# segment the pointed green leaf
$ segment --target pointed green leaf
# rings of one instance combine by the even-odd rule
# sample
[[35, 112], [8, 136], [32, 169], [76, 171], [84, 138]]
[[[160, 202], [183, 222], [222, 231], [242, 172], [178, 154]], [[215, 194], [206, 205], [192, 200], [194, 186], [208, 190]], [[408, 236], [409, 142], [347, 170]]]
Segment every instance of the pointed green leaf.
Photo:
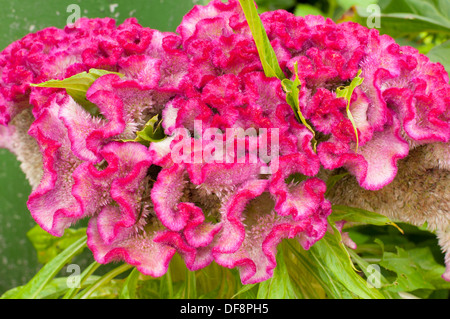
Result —
[[69, 95], [79, 104], [84, 107], [87, 111], [93, 115], [98, 115], [99, 111], [96, 105], [86, 99], [86, 93], [95, 80], [104, 75], [109, 74], [115, 74], [121, 77], [124, 75], [116, 72], [98, 69], [90, 69], [89, 72], [82, 72], [65, 79], [61, 80], [50, 80], [42, 83], [36, 84], [32, 84], [29, 86], [36, 87], [59, 88], [64, 88]]
[[306, 272], [314, 278], [323, 289], [330, 298], [342, 299], [343, 295], [338, 287], [340, 284], [331, 276], [327, 273], [327, 269], [320, 260], [316, 262], [309, 252], [305, 251], [301, 247], [298, 242], [293, 242], [288, 240], [287, 243], [290, 250], [296, 258], [296, 260], [300, 265], [303, 272]]
[[136, 292], [137, 284], [139, 276], [139, 272], [135, 267], [131, 272], [127, 278], [121, 291], [119, 297], [119, 299], [136, 299]]
[[[365, 277], [369, 279], [372, 274], [373, 276], [373, 272], [369, 271], [371, 264], [361, 257], [354, 251], [349, 249], [349, 253], [351, 257], [364, 273]], [[390, 285], [388, 281], [383, 275], [380, 271], [379, 276], [380, 284], [382, 289], [385, 287]], [[383, 290], [383, 293], [390, 299], [399, 298], [397, 297], [399, 296], [392, 292], [387, 290]]]
[[361, 85], [364, 79], [360, 77], [362, 70], [359, 70], [356, 77], [351, 81], [350, 85], [345, 87], [339, 88], [337, 88], [336, 93], [337, 98], [342, 97], [347, 100], [347, 104], [346, 109], [347, 115], [352, 124], [355, 133], [356, 141], [356, 148], [355, 152], [357, 153], [358, 151], [359, 141], [357, 129], [356, 124], [352, 115], [350, 111], [350, 108], [351, 98], [354, 90], [357, 86]]
[[447, 41], [439, 45], [432, 48], [427, 54], [427, 55], [430, 59], [433, 62], [437, 62], [441, 63], [449, 74], [450, 74], [450, 61], [448, 57], [450, 56], [450, 40]]
[[294, 81], [287, 79], [283, 79], [281, 82], [283, 88], [286, 93], [286, 102], [290, 105], [294, 112], [297, 121], [301, 123], [311, 131], [313, 135], [312, 141], [313, 147], [314, 152], [316, 152], [316, 148], [317, 142], [315, 139], [315, 132], [312, 128], [307, 122], [302, 113], [300, 109], [299, 102], [299, 97], [300, 91], [299, 86], [301, 86], [301, 83], [299, 79], [298, 72], [298, 64], [296, 61], [294, 64], [294, 69], [295, 77]]
[[434, 259], [429, 247], [423, 247], [406, 250], [397, 246], [397, 253], [387, 252], [383, 253], [383, 258], [379, 265], [385, 268], [396, 273], [397, 277], [393, 283], [387, 289], [394, 292], [407, 291], [413, 291], [419, 289], [437, 289], [441, 288], [448, 289], [450, 288], [450, 284], [441, 278], [442, 273], [445, 271], [445, 267], [437, 263]]
[[380, 226], [389, 225], [396, 227], [402, 234], [403, 232], [399, 226], [392, 221], [387, 217], [383, 215], [373, 212], [358, 208], [341, 205], [332, 205], [332, 213], [329, 217], [329, 221], [332, 222], [343, 220], [350, 222], [368, 224]]
[[274, 271], [272, 278], [260, 283], [257, 295], [257, 299], [297, 299], [299, 296], [295, 294], [295, 290], [293, 286], [294, 285], [288, 273], [284, 259], [283, 250], [279, 248], [276, 258], [277, 262], [277, 266]]
[[320, 15], [325, 16], [324, 12], [323, 12], [317, 7], [310, 4], [298, 3], [300, 4], [297, 4], [294, 11], [294, 15], [297, 16], [301, 16], [303, 17], [307, 15]]
[[248, 285], [244, 285], [230, 298], [233, 299], [238, 296], [254, 288], [254, 287], [258, 285], [259, 284], [246, 284]]
[[[39, 294], [37, 297], [39, 299], [58, 299], [71, 288], [69, 288], [67, 282], [68, 278], [64, 277], [59, 277], [51, 280], [44, 288]], [[89, 282], [84, 282], [82, 285], [86, 286], [90, 282], [88, 281]], [[93, 277], [89, 279], [93, 282]]]
[[191, 271], [186, 268], [185, 272], [186, 276], [184, 284], [184, 298], [187, 299], [193, 299], [197, 298], [196, 275], [195, 271]]
[[[395, 38], [402, 37], [408, 37], [422, 32], [426, 32], [446, 35], [450, 34], [450, 2], [446, 0], [378, 0], [380, 11], [378, 16], [380, 23], [378, 28], [381, 34], [387, 34]], [[360, 22], [364, 26], [372, 14], [373, 17], [374, 12], [366, 9], [366, 6], [360, 6], [356, 6], [357, 14], [361, 17]]]
[[173, 297], [173, 286], [171, 270], [171, 265], [169, 265], [167, 272], [162, 276], [160, 280], [159, 291], [159, 296], [164, 299], [172, 299]]
[[139, 280], [139, 282], [136, 288], [136, 298], [141, 299], [160, 299], [160, 296], [158, 292], [159, 280], [155, 280], [151, 279], [149, 280]]
[[49, 262], [45, 265], [42, 268], [17, 294], [10, 298], [17, 299], [33, 299], [37, 298], [39, 294], [52, 279], [63, 267], [67, 263], [76, 255], [83, 250], [86, 246], [86, 234], [68, 247]]
[[333, 234], [327, 232], [324, 237], [313, 245], [308, 252], [312, 255], [315, 260], [323, 265], [322, 268], [328, 273], [330, 277], [337, 279], [344, 288], [360, 298], [369, 299], [384, 299], [385, 297], [382, 293], [375, 289], [369, 287], [367, 283], [355, 272], [354, 267], [349, 257], [348, 252], [343, 251], [342, 243], [339, 241], [338, 236], [339, 232], [335, 231]]
[[85, 283], [91, 284], [96, 280], [89, 282], [94, 276], [92, 276], [96, 269], [101, 266], [101, 264], [96, 262], [93, 262], [81, 273], [80, 278], [80, 287], [74, 287], [69, 289], [65, 294], [62, 299], [72, 299], [78, 292], [81, 288], [85, 288], [87, 284]]
[[125, 263], [113, 269], [104, 275], [102, 276], [92, 284], [86, 288], [74, 297], [73, 299], [88, 299], [92, 295], [98, 290], [104, 286], [108, 284], [117, 276], [133, 267], [133, 266]]
[[70, 228], [65, 230], [63, 237], [57, 237], [53, 236], [42, 229], [39, 225], [35, 225], [32, 229], [27, 232], [27, 236], [36, 250], [37, 252], [38, 261], [43, 264], [45, 264], [55, 257], [61, 252], [69, 246], [78, 239], [82, 237], [86, 234], [86, 228], [72, 229]]
[[164, 132], [162, 125], [162, 120], [158, 122], [158, 115], [153, 116], [145, 125], [142, 130], [138, 131], [135, 139], [125, 140], [120, 140], [123, 142], [138, 142], [144, 145], [148, 146], [152, 142], [158, 142], [163, 140], [167, 137]]
[[161, 125], [162, 121], [158, 121], [158, 115], [156, 115], [147, 122], [144, 127], [141, 131], [137, 132], [137, 136], [142, 140], [150, 142], [156, 142], [161, 141], [166, 138], [166, 136], [163, 129]]
[[[36, 297], [36, 299], [59, 299], [65, 292], [66, 294], [72, 289], [68, 287], [67, 282], [68, 278], [64, 277], [58, 277], [52, 279], [39, 293]], [[15, 298], [15, 295], [25, 286], [18, 286], [4, 293], [0, 298], [1, 299], [6, 299]], [[84, 288], [92, 283], [99, 278], [96, 276], [92, 276], [88, 278], [82, 283], [81, 282], [79, 287]]]
[[0, 297], [0, 299], [14, 299], [15, 297], [20, 291], [23, 287], [24, 286], [19, 286], [12, 288], [3, 293]]
[[285, 78], [285, 76], [279, 65], [275, 52], [269, 40], [260, 18], [258, 14], [253, 0], [239, 0], [255, 42], [259, 55], [264, 71], [265, 75], [268, 77], [276, 77], [281, 80]]

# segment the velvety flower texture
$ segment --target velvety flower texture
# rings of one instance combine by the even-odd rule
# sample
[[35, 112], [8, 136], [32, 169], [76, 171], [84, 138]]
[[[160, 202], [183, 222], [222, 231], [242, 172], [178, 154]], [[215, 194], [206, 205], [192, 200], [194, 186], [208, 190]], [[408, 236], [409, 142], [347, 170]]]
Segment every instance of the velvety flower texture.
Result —
[[[397, 161], [407, 156], [411, 148], [437, 142], [447, 155], [450, 136], [450, 93], [449, 78], [442, 65], [431, 62], [413, 48], [400, 46], [390, 37], [351, 22], [338, 24], [317, 16], [297, 17], [283, 10], [264, 13], [261, 18], [285, 76], [294, 80], [294, 63], [299, 64], [300, 93], [299, 102], [301, 112], [314, 129], [315, 135], [296, 120], [279, 80], [265, 77], [254, 41], [238, 1], [213, 0], [207, 6], [195, 6], [183, 19], [175, 34], [141, 27], [133, 17], [117, 27], [112, 19], [80, 19], [74, 26], [63, 29], [48, 28], [10, 44], [0, 55], [0, 146], [9, 148], [19, 154], [29, 140], [20, 136], [17, 124], [22, 112], [33, 112], [28, 132], [42, 158], [42, 177], [29, 197], [28, 207], [35, 220], [49, 233], [58, 236], [80, 219], [88, 217], [88, 245], [99, 263], [122, 260], [137, 267], [144, 274], [159, 276], [164, 274], [173, 255], [179, 253], [190, 270], [201, 269], [214, 261], [221, 266], [239, 269], [243, 284], [260, 282], [272, 277], [277, 246], [283, 238], [295, 238], [307, 250], [327, 232], [327, 217], [331, 213], [331, 202], [325, 198], [326, 184], [319, 177], [319, 171], [344, 168], [355, 177], [359, 187], [369, 191], [379, 190], [391, 183], [397, 174]], [[118, 72], [124, 75], [108, 74], [97, 79], [87, 92], [86, 98], [98, 107], [100, 116], [91, 115], [62, 89], [30, 87], [30, 83], [40, 83], [52, 79], [62, 79], [95, 68]], [[167, 138], [146, 146], [134, 141], [136, 135], [154, 115], [160, 115]], [[349, 84], [360, 70], [364, 81], [353, 93], [349, 106], [358, 131], [359, 145], [357, 153], [354, 129], [346, 113], [347, 100], [336, 96], [336, 89]], [[231, 152], [236, 145], [243, 145], [243, 153]], [[317, 140], [317, 152], [312, 146], [313, 139]], [[231, 135], [241, 129], [245, 134]]]

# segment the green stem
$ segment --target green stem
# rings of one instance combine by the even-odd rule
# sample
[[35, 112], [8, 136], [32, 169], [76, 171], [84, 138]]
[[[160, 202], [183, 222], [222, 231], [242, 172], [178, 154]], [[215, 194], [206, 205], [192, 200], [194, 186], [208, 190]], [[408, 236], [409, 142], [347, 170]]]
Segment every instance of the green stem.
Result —
[[172, 278], [171, 269], [170, 265], [169, 265], [166, 276], [168, 292], [168, 295], [170, 299], [173, 298], [173, 283]]
[[163, 298], [172, 299], [173, 297], [173, 283], [171, 269], [171, 264], [169, 264], [169, 266], [165, 275], [161, 278], [160, 291], [160, 296], [166, 296]]
[[33, 299], [37, 298], [39, 294], [45, 287], [57, 274], [63, 267], [67, 263], [77, 254], [83, 250], [86, 246], [86, 235], [85, 235], [79, 239], [54, 258], [49, 262], [18, 292], [19, 293], [11, 298], [16, 299]]
[[[322, 279], [318, 273], [318, 269], [317, 265], [322, 266], [319, 263], [315, 265], [305, 256], [304, 256], [294, 247], [290, 241], [286, 241], [291, 251], [297, 258], [297, 259], [302, 265], [317, 281], [324, 289], [329, 295], [331, 294], [330, 285], [325, 283]], [[334, 289], [337, 290], [337, 288]], [[315, 257], [314, 255], [313, 258]]]
[[97, 289], [107, 283], [120, 274], [124, 272], [133, 267], [133, 266], [128, 264], [124, 264], [112, 270], [100, 278], [90, 286], [88, 287], [75, 297], [74, 299], [85, 299], [89, 298], [92, 293]]
[[330, 0], [328, 1], [329, 5], [327, 16], [333, 19], [334, 13], [335, 9], [336, 11], [336, 7], [337, 5], [336, 0]]
[[86, 268], [81, 275], [80, 283], [79, 287], [75, 287], [68, 290], [64, 296], [63, 295], [62, 299], [72, 299], [78, 292], [85, 281], [94, 273], [97, 268], [101, 266], [101, 264], [96, 262], [94, 262]]
[[188, 299], [194, 299], [197, 297], [196, 294], [196, 281], [195, 272], [193, 271], [189, 271], [186, 267], [186, 279], [185, 294], [185, 298]]
[[241, 6], [245, 16], [248, 23], [249, 28], [251, 32], [256, 45], [257, 49], [263, 68], [264, 72], [267, 77], [276, 77], [281, 80], [285, 79], [285, 76], [279, 64], [274, 50], [271, 44], [255, 6], [254, 0], [238, 0]]

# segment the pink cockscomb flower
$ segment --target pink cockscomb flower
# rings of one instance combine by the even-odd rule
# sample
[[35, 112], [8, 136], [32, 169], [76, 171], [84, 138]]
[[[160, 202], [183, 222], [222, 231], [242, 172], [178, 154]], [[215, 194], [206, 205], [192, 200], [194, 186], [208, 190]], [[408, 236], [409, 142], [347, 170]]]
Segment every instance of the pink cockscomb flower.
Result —
[[[297, 17], [283, 10], [263, 13], [260, 17], [283, 73], [287, 79], [300, 81], [298, 101], [299, 110], [311, 129], [299, 122], [287, 100], [285, 89], [279, 79], [266, 77], [255, 42], [238, 0], [214, 0], [205, 6], [195, 6], [183, 19], [175, 34], [143, 27], [132, 17], [117, 27], [113, 19], [82, 19], [64, 29], [48, 28], [14, 42], [0, 54], [0, 146], [10, 149], [23, 161], [33, 189], [27, 203], [33, 217], [43, 229], [56, 236], [64, 235], [64, 230], [84, 218], [89, 218], [87, 245], [99, 263], [123, 260], [147, 275], [163, 276], [174, 253], [180, 254], [189, 270], [199, 270], [214, 261], [223, 267], [238, 268], [244, 285], [270, 279], [276, 266], [277, 245], [285, 238], [295, 239], [307, 250], [323, 237], [329, 227], [327, 218], [332, 212], [332, 202], [326, 197], [326, 183], [319, 178], [321, 172], [346, 169], [364, 191], [377, 191], [391, 185], [398, 172], [398, 162], [409, 155], [411, 150], [428, 144], [442, 157], [442, 169], [448, 169], [448, 145], [450, 137], [450, 90], [448, 75], [440, 64], [432, 63], [415, 49], [400, 46], [391, 38], [352, 22], [338, 24], [318, 16]], [[94, 80], [85, 93], [86, 101], [97, 108], [92, 112], [63, 88], [39, 87], [33, 85], [53, 80], [62, 80], [92, 69], [110, 71]], [[339, 94], [356, 79], [360, 79], [349, 99]], [[20, 138], [26, 130], [30, 136]], [[345, 238], [352, 248], [355, 243]]]

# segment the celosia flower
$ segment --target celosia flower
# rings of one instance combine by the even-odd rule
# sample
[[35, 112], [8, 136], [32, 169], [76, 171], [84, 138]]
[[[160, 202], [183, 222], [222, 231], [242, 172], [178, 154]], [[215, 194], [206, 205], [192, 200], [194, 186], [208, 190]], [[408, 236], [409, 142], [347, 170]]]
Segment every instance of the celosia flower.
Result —
[[[32, 215], [42, 228], [57, 236], [81, 218], [89, 217], [88, 245], [99, 263], [122, 260], [137, 267], [144, 274], [159, 276], [164, 274], [173, 255], [178, 251], [191, 271], [200, 269], [214, 261], [225, 267], [239, 267], [242, 283], [255, 283], [270, 278], [276, 265], [276, 248], [283, 238], [296, 238], [306, 250], [325, 235], [331, 204], [349, 201], [344, 191], [325, 199], [326, 183], [318, 178], [319, 172], [345, 168], [354, 176], [361, 196], [401, 187], [395, 178], [399, 173], [398, 164], [413, 148], [428, 147], [438, 156], [439, 168], [449, 170], [450, 88], [445, 70], [410, 47], [401, 47], [390, 37], [350, 22], [335, 24], [332, 20], [314, 16], [298, 17], [282, 10], [261, 14], [261, 19], [282, 70], [288, 79], [299, 78], [299, 109], [316, 134], [297, 121], [279, 79], [265, 77], [255, 43], [238, 1], [213, 0], [207, 6], [196, 6], [186, 15], [175, 33], [161, 32], [140, 26], [135, 19], [128, 19], [117, 28], [113, 19], [80, 19], [73, 27], [45, 29], [13, 43], [0, 54], [0, 124], [0, 146], [9, 148], [17, 154], [34, 188], [27, 203]], [[33, 83], [64, 79], [90, 69], [97, 68], [121, 73], [102, 75], [87, 90], [86, 99], [97, 106], [98, 115], [92, 115], [62, 89], [29, 87]], [[142, 146], [135, 137], [155, 115], [159, 117], [167, 138]], [[336, 93], [350, 84], [359, 73], [364, 79], [347, 100]], [[448, 229], [441, 229], [441, 245], [448, 251]], [[442, 185], [449, 184], [440, 174], [435, 175]], [[311, 143], [315, 137], [318, 143], [316, 152]], [[449, 218], [443, 213], [444, 224], [448, 226]], [[358, 202], [365, 209], [369, 202]]]
[[224, 206], [222, 213], [223, 223], [223, 231], [218, 236], [217, 243], [213, 249], [216, 262], [225, 267], [238, 267], [241, 274], [241, 279], [244, 284], [260, 282], [271, 277], [276, 264], [275, 258], [276, 254], [276, 248], [283, 238], [296, 238], [306, 250], [325, 234], [327, 222], [326, 218], [331, 212], [331, 204], [323, 198], [324, 185], [316, 190], [318, 193], [308, 193], [307, 189], [317, 181], [311, 179], [297, 186], [295, 191], [299, 191], [299, 197], [294, 199], [296, 212], [296, 218], [286, 217], [276, 212], [274, 208], [274, 202], [267, 190], [268, 180], [257, 180], [246, 183], [229, 198]]

